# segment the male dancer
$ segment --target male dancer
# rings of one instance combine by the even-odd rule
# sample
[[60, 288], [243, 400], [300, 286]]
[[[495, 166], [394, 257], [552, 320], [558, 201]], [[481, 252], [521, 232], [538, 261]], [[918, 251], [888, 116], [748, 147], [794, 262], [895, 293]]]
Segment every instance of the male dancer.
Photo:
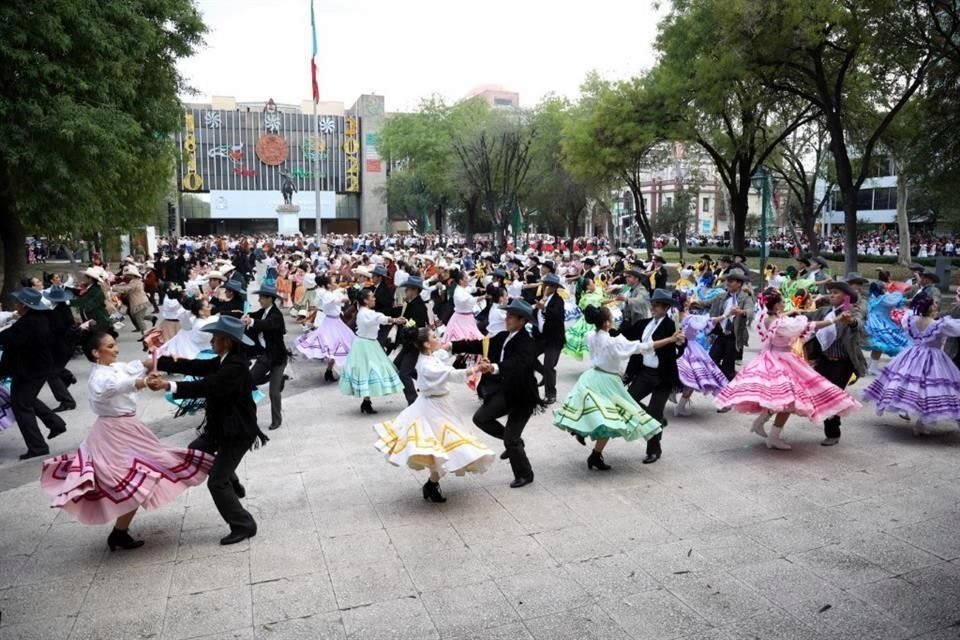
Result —
[[246, 331], [254, 345], [254, 353], [257, 357], [251, 369], [251, 376], [255, 385], [261, 385], [269, 381], [269, 394], [271, 405], [271, 422], [269, 429], [274, 430], [280, 427], [282, 422], [282, 392], [285, 380], [285, 370], [289, 355], [283, 337], [286, 332], [283, 312], [274, 304], [280, 296], [275, 287], [264, 285], [254, 294], [259, 296], [260, 309], [242, 317], [241, 320], [247, 328]]
[[543, 355], [543, 362], [537, 364], [537, 370], [543, 377], [547, 405], [555, 403], [557, 394], [556, 383], [556, 367], [565, 342], [565, 330], [564, 321], [565, 313], [563, 300], [556, 294], [561, 282], [559, 277], [553, 273], [549, 273], [542, 278], [543, 298], [536, 303], [534, 314], [534, 333], [539, 353]]
[[239, 319], [229, 316], [221, 316], [217, 321], [200, 329], [213, 334], [211, 345], [218, 358], [201, 360], [182, 360], [165, 356], [158, 359], [157, 368], [162, 371], [200, 377], [197, 381], [167, 381], [155, 374], [148, 377], [148, 385], [151, 390], [170, 390], [175, 398], [206, 398], [206, 423], [202, 434], [188, 446], [217, 456], [208, 476], [208, 488], [221, 517], [230, 525], [230, 534], [220, 540], [221, 545], [235, 544], [256, 535], [257, 525], [252, 515], [242, 507], [239, 499], [245, 497], [245, 491], [235, 472], [247, 450], [269, 441], [257, 425], [256, 408], [251, 392], [253, 384], [243, 346], [252, 346], [253, 342], [244, 333], [244, 325]]
[[733, 379], [736, 373], [736, 359], [747, 342], [750, 324], [753, 318], [753, 302], [751, 297], [742, 289], [747, 277], [738, 270], [732, 270], [726, 275], [727, 296], [716, 296], [711, 305], [710, 317], [727, 316], [727, 319], [717, 324], [713, 332], [714, 340], [710, 350], [710, 356], [729, 380]]
[[[482, 373], [477, 389], [483, 403], [473, 416], [474, 423], [482, 430], [492, 436], [504, 441], [505, 450], [500, 459], [509, 459], [515, 479], [509, 486], [517, 489], [533, 482], [534, 474], [521, 437], [527, 422], [537, 407], [542, 407], [534, 372], [537, 356], [536, 344], [525, 328], [527, 322], [533, 322], [533, 308], [523, 300], [515, 299], [500, 308], [506, 311], [506, 329], [488, 340], [489, 351], [484, 355], [484, 340], [454, 342], [451, 349], [455, 353], [469, 353], [484, 356], [479, 366]], [[503, 416], [508, 417], [505, 426], [497, 419]]]
[[[411, 276], [403, 283], [404, 293], [404, 302], [401, 312], [401, 317], [413, 321], [416, 329], [427, 327], [429, 323], [428, 311], [426, 305], [421, 296], [424, 286], [421, 276]], [[417, 393], [414, 381], [416, 377], [416, 366], [420, 354], [415, 345], [410, 341], [404, 341], [394, 363], [404, 387], [404, 394], [409, 406], [417, 399]], [[404, 327], [399, 327], [398, 336], [404, 331]]]
[[[840, 323], [819, 330], [816, 335], [816, 361], [814, 368], [817, 372], [842, 390], [849, 384], [852, 375], [862, 378], [866, 374], [867, 364], [863, 352], [866, 342], [864, 324], [861, 320], [862, 315], [858, 307], [859, 297], [851, 285], [844, 281], [838, 280], [826, 284], [831, 304], [822, 307], [808, 315], [812, 321], [830, 320], [839, 317], [851, 305], [850, 313], [852, 317], [850, 323]], [[821, 442], [821, 446], [833, 446], [839, 443], [841, 435], [841, 420], [839, 416], [833, 416], [824, 421], [825, 439]]]

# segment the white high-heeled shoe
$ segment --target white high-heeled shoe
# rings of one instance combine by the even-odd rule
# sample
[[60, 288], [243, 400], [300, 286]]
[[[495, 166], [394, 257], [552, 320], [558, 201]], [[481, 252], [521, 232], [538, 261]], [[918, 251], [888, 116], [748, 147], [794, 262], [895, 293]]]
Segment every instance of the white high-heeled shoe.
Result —
[[766, 444], [767, 448], [781, 450], [790, 450], [793, 448], [781, 438], [783, 427], [775, 426], [771, 428], [770, 433], [767, 437]]
[[764, 428], [765, 423], [769, 420], [772, 414], [768, 412], [762, 412], [752, 423], [750, 430], [750, 432], [764, 438], [768, 438], [768, 435]]

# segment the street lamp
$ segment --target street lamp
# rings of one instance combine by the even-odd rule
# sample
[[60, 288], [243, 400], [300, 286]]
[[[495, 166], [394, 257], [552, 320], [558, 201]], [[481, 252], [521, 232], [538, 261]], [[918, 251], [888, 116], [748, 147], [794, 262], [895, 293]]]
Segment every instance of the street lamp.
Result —
[[761, 165], [756, 171], [751, 178], [752, 186], [761, 193], [760, 245], [760, 255], [761, 259], [760, 270], [760, 290], [764, 288], [764, 281], [767, 259], [767, 230], [768, 208], [771, 197], [771, 176], [768, 170]]

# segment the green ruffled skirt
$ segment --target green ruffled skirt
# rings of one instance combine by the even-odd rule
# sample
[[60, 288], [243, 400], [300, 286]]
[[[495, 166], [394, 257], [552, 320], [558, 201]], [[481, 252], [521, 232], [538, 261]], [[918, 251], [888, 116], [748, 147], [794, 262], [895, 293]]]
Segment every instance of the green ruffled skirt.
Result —
[[622, 438], [626, 440], [649, 439], [662, 431], [661, 424], [644, 411], [642, 407], [629, 395], [619, 375], [591, 367], [583, 373], [560, 407], [553, 412], [553, 424], [559, 428], [595, 440], [609, 438]]
[[587, 332], [596, 329], [581, 316], [578, 320], [567, 329], [566, 334], [566, 340], [562, 352], [578, 360], [582, 360], [588, 353], [586, 338]]

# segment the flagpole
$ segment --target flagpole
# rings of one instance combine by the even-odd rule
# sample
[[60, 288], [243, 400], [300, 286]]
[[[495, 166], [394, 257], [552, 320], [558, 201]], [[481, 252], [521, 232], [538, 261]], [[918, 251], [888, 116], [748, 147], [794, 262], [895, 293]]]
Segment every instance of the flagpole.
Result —
[[316, 73], [317, 41], [313, 0], [310, 0], [310, 12], [312, 36], [311, 80], [312, 84], [313, 112], [313, 125], [315, 144], [313, 151], [313, 166], [315, 209], [315, 242], [318, 248], [321, 243], [320, 239], [322, 226], [321, 219], [320, 172], [320, 166], [321, 148], [326, 148], [321, 142], [320, 136], [318, 114], [319, 91]]

